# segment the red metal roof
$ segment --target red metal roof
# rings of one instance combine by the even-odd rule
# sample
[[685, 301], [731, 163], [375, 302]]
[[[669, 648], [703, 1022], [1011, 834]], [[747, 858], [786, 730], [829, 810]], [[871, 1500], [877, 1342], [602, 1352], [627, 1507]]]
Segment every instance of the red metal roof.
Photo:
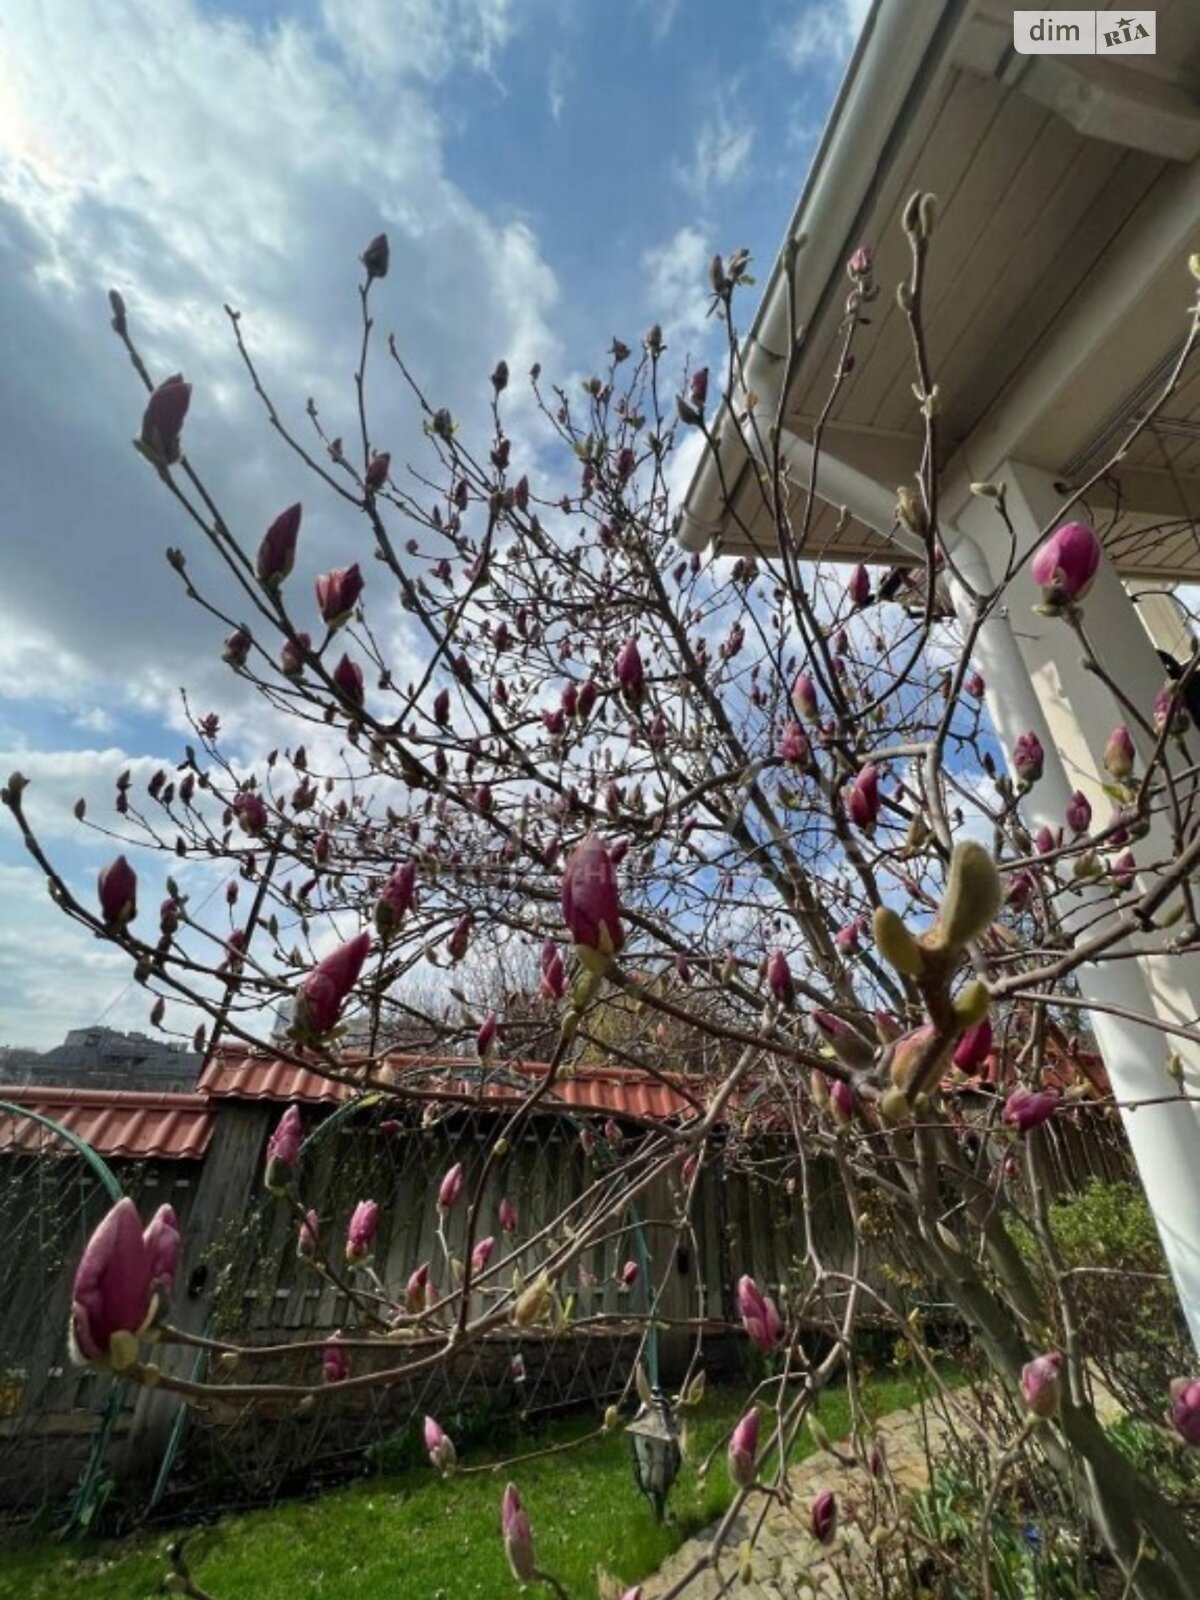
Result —
[[[698, 1110], [700, 1097], [694, 1085], [690, 1095], [674, 1083], [634, 1069], [584, 1066], [557, 1081], [545, 1104], [643, 1121], [685, 1116]], [[506, 1061], [497, 1063], [485, 1073], [465, 1071], [469, 1064], [460, 1058], [433, 1059], [394, 1053], [386, 1058], [386, 1074], [396, 1084], [396, 1094], [474, 1104], [507, 1104], [523, 1098], [548, 1069], [545, 1063]], [[224, 1051], [214, 1057], [201, 1075], [200, 1090], [212, 1097], [324, 1104], [342, 1104], [354, 1091], [351, 1085], [275, 1058]]]
[[[88, 1143], [103, 1158], [198, 1159], [204, 1154], [212, 1135], [214, 1110], [205, 1094], [120, 1091], [49, 1087], [0, 1085], [0, 1101], [27, 1107], [59, 1123]], [[0, 1152], [35, 1153], [61, 1143], [52, 1132], [31, 1117], [0, 1111]]]

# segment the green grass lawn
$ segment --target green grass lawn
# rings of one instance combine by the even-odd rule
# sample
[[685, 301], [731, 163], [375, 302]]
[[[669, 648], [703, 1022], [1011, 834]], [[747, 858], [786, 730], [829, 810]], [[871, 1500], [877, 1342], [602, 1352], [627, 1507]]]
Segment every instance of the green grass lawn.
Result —
[[[629, 1444], [622, 1430], [563, 1452], [514, 1461], [440, 1480], [427, 1467], [364, 1480], [314, 1499], [226, 1517], [187, 1536], [192, 1579], [219, 1600], [474, 1600], [519, 1593], [505, 1563], [499, 1531], [500, 1497], [508, 1477], [517, 1483], [531, 1518], [539, 1565], [559, 1578], [574, 1600], [594, 1600], [598, 1566], [630, 1585], [651, 1573], [691, 1533], [715, 1519], [732, 1498], [722, 1450], [703, 1479], [695, 1468], [734, 1422], [745, 1400], [730, 1391], [716, 1391], [689, 1419], [688, 1458], [671, 1496], [672, 1521], [659, 1526], [633, 1484]], [[0, 1553], [0, 1597], [6, 1600], [137, 1600], [162, 1593], [165, 1545], [181, 1530], [161, 1530], [117, 1541], [15, 1542]], [[915, 1403], [918, 1389], [910, 1378], [889, 1378], [869, 1385], [869, 1402], [878, 1415]], [[595, 1424], [575, 1417], [552, 1425], [526, 1448], [540, 1450], [578, 1438]], [[819, 1416], [834, 1438], [848, 1429], [848, 1411], [842, 1391], [822, 1396]], [[487, 1454], [476, 1448], [464, 1452], [463, 1467], [486, 1465]], [[814, 1449], [806, 1430], [795, 1451], [798, 1459]]]

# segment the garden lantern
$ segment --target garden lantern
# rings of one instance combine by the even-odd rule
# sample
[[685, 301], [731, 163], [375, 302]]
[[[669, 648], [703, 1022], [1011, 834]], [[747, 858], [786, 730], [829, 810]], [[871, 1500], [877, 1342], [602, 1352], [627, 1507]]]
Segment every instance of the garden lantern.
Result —
[[682, 1457], [674, 1419], [659, 1390], [654, 1389], [649, 1407], [627, 1429], [631, 1442], [635, 1477], [640, 1490], [650, 1501], [657, 1520], [662, 1520], [668, 1495], [680, 1469]]

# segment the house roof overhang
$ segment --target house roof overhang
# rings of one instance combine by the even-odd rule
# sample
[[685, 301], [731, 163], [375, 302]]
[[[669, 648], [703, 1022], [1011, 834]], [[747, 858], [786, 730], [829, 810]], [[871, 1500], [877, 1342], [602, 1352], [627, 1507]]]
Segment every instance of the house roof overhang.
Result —
[[[892, 293], [908, 270], [908, 244], [899, 221], [906, 201], [918, 189], [938, 196], [938, 218], [929, 257], [924, 319], [939, 408], [942, 514], [951, 523], [968, 499], [970, 482], [990, 478], [1009, 457], [1040, 466], [1074, 489], [1088, 482], [1152, 403], [1183, 342], [1196, 289], [1186, 258], [1200, 247], [1200, 11], [1191, 0], [1159, 6], [1156, 56], [1020, 56], [1012, 46], [1012, 8], [995, 0], [875, 0], [743, 350], [746, 386], [759, 397], [758, 424], [779, 420], [793, 483], [792, 525], [797, 528], [812, 466], [812, 431], [832, 389], [848, 286], [844, 262], [860, 242], [872, 246], [880, 292], [855, 340], [856, 365], [831, 401], [804, 550], [815, 558], [902, 561], [893, 513], [895, 485], [913, 479], [924, 443], [908, 324]], [[1200, 363], [1194, 363], [1151, 424], [1086, 498], [1120, 571], [1154, 580], [1200, 577]], [[725, 551], [773, 550], [776, 534], [740, 429], [726, 408], [685, 496], [678, 533], [683, 545], [701, 549], [718, 536]]]

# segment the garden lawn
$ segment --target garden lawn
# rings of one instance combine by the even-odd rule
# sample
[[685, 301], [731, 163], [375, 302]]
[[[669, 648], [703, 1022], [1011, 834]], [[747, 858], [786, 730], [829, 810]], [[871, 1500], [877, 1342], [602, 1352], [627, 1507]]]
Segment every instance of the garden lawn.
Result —
[[[7, 1600], [134, 1600], [160, 1595], [168, 1565], [163, 1552], [172, 1538], [184, 1536], [193, 1581], [219, 1600], [485, 1600], [519, 1593], [506, 1564], [499, 1530], [501, 1497], [506, 1480], [516, 1481], [532, 1522], [539, 1566], [562, 1581], [573, 1600], [594, 1600], [598, 1566], [630, 1585], [649, 1575], [689, 1535], [717, 1518], [732, 1498], [722, 1448], [704, 1477], [696, 1470], [709, 1450], [720, 1445], [744, 1404], [744, 1396], [717, 1390], [688, 1419], [688, 1458], [670, 1498], [674, 1521], [659, 1526], [633, 1483], [629, 1443], [622, 1428], [555, 1454], [542, 1454], [441, 1480], [429, 1468], [375, 1477], [314, 1498], [224, 1518], [209, 1527], [157, 1531], [117, 1541], [14, 1542], [0, 1553], [0, 1597]], [[869, 1405], [879, 1415], [916, 1403], [918, 1386], [908, 1377], [874, 1380], [865, 1390]], [[594, 1423], [577, 1418], [554, 1423], [527, 1449], [544, 1450], [583, 1437]], [[846, 1433], [850, 1417], [842, 1390], [823, 1395], [818, 1414], [832, 1437]], [[475, 1469], [488, 1459], [477, 1447], [465, 1453], [464, 1467]], [[794, 1453], [798, 1460], [814, 1450], [806, 1429]]]

